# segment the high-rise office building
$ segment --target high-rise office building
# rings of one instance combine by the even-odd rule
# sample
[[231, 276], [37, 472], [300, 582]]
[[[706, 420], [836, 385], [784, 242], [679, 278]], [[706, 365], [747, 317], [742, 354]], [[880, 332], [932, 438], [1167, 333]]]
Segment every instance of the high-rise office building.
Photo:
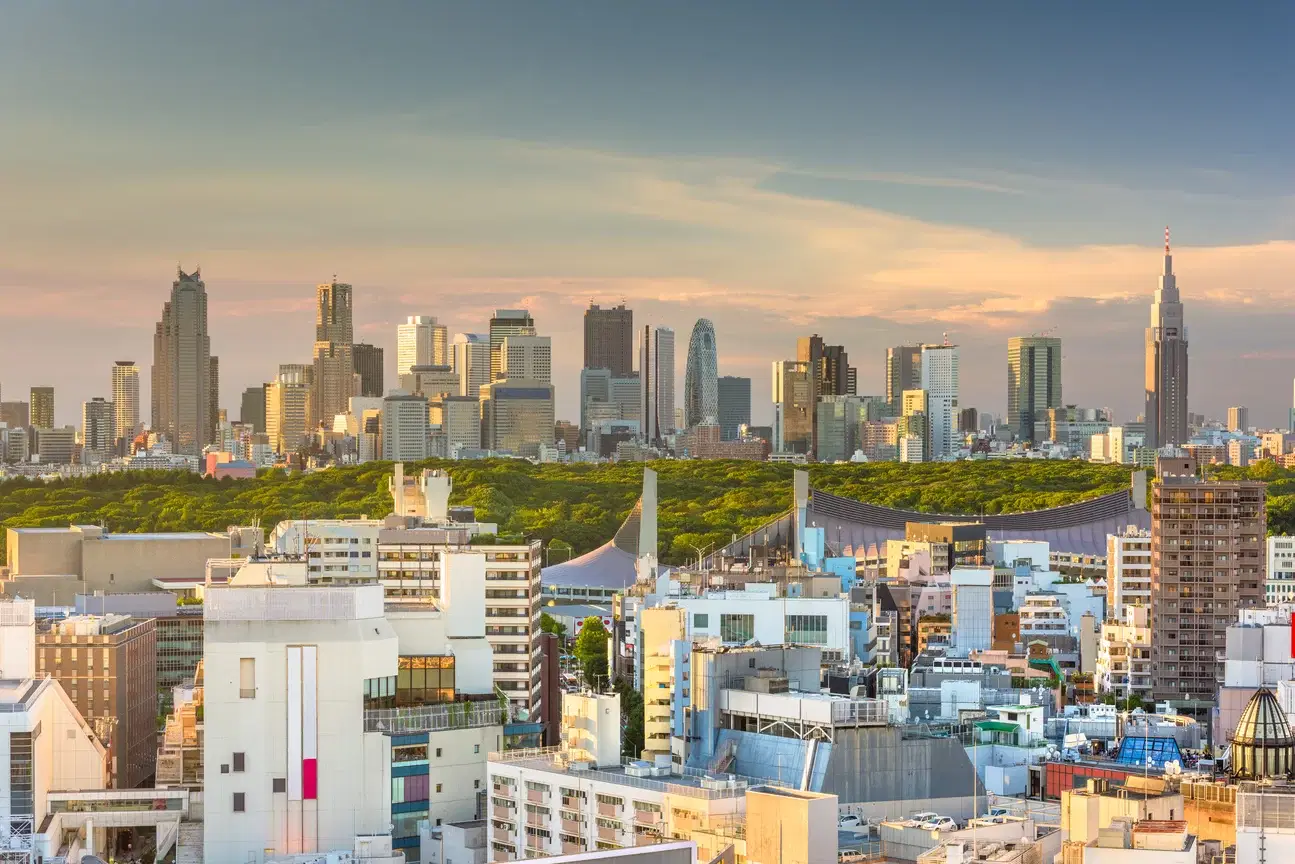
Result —
[[725, 376], [717, 380], [719, 422], [722, 440], [737, 440], [740, 434], [740, 426], [751, 424], [751, 379], [743, 377]]
[[[811, 400], [816, 403], [823, 396], [849, 395], [850, 385], [848, 355], [843, 346], [835, 345], [826, 345], [821, 337], [815, 334], [807, 337], [799, 337], [797, 344], [797, 361], [808, 364], [811, 386]], [[812, 416], [813, 428], [811, 452], [817, 454], [817, 411]]]
[[405, 392], [424, 396], [430, 400], [449, 395], [457, 395], [459, 380], [458, 375], [448, 366], [416, 366], [400, 377], [400, 389]]
[[30, 408], [31, 426], [38, 428], [53, 428], [55, 424], [54, 387], [49, 386], [35, 386], [30, 389]]
[[170, 440], [176, 453], [198, 456], [211, 440], [211, 354], [207, 323], [207, 297], [199, 269], [189, 275], [178, 269], [169, 300], [164, 305], [162, 316], [155, 329], [152, 374], [152, 430]]
[[426, 459], [429, 454], [429, 419], [428, 400], [423, 396], [411, 394], [394, 393], [384, 398], [381, 419], [382, 455], [383, 460], [406, 462]]
[[10, 429], [23, 429], [31, 426], [30, 419], [30, 407], [29, 402], [21, 401], [11, 401], [7, 402], [0, 402], [0, 422]]
[[906, 390], [901, 397], [901, 414], [897, 422], [896, 436], [900, 449], [900, 462], [923, 462], [930, 461], [932, 457], [930, 419], [930, 403], [929, 394], [924, 390]]
[[265, 384], [265, 431], [276, 453], [285, 454], [295, 452], [312, 432], [313, 367], [302, 364], [282, 364], [274, 381]]
[[353, 351], [353, 293], [351, 285], [334, 281], [317, 286], [317, 311], [313, 379], [314, 388], [311, 424], [312, 432], [322, 424], [331, 430], [335, 415], [347, 413], [350, 398], [355, 395], [355, 367]]
[[886, 349], [886, 396], [892, 416], [901, 416], [902, 412], [903, 394], [905, 390], [921, 389], [921, 346], [899, 346]]
[[536, 332], [534, 320], [526, 309], [497, 309], [490, 322], [489, 333], [491, 382], [502, 377], [503, 360], [501, 350], [504, 339], [510, 336], [535, 336]]
[[1153, 451], [1166, 446], [1178, 446], [1187, 442], [1191, 435], [1188, 422], [1188, 336], [1184, 321], [1183, 307], [1173, 272], [1168, 227], [1165, 236], [1164, 267], [1151, 309], [1151, 322], [1145, 333], [1145, 402], [1146, 446]]
[[242, 394], [240, 410], [240, 423], [249, 425], [258, 433], [266, 433], [266, 384], [247, 388]]
[[1228, 408], [1228, 427], [1229, 431], [1238, 432], [1244, 432], [1249, 429], [1248, 410], [1247, 406], [1233, 406]]
[[806, 362], [785, 360], [774, 362], [772, 366], [772, 399], [774, 406], [774, 425], [772, 445], [775, 453], [787, 453], [808, 454], [812, 446], [813, 421], [815, 409], [813, 398], [810, 365]]
[[717, 346], [713, 325], [708, 319], [702, 318], [697, 320], [691, 333], [686, 364], [684, 391], [684, 427], [689, 428], [703, 424], [713, 425], [719, 423], [719, 397], [717, 363]]
[[629, 377], [633, 371], [633, 347], [634, 343], [633, 314], [623, 303], [615, 307], [605, 309], [593, 303], [584, 313], [584, 368], [605, 368], [610, 370], [613, 377]]
[[1218, 687], [1222, 682], [1227, 627], [1236, 623], [1238, 608], [1265, 605], [1266, 485], [1257, 481], [1211, 481], [1198, 478], [1195, 459], [1162, 457], [1156, 460], [1158, 480], [1152, 487], [1151, 570], [1152, 685], [1154, 699], [1213, 704]]
[[1019, 440], [1039, 444], [1047, 435], [1047, 410], [1062, 407], [1061, 339], [1054, 337], [1031, 336], [1027, 337], [1011, 337], [1008, 342], [1008, 425]]
[[124, 442], [128, 446], [140, 429], [139, 380], [139, 368], [132, 360], [118, 360], [114, 365], [112, 371], [112, 398], [115, 415], [114, 442]]
[[551, 383], [552, 358], [551, 339], [546, 336], [509, 336], [504, 339], [500, 349], [501, 365], [500, 369], [502, 378], [514, 379], [524, 379]]
[[922, 346], [920, 362], [921, 388], [927, 392], [929, 441], [926, 449], [933, 461], [950, 460], [957, 454], [958, 442], [955, 432], [955, 424], [958, 410], [959, 380], [959, 356], [957, 346], [946, 344]]
[[645, 324], [639, 335], [640, 434], [643, 440], [650, 444], [658, 443], [675, 430], [675, 395], [674, 330], [666, 327], [654, 328]]
[[466, 333], [459, 333], [454, 336], [452, 348], [452, 367], [460, 379], [458, 395], [478, 398], [481, 386], [490, 383], [491, 377], [490, 364], [491, 360], [489, 335]]
[[980, 430], [978, 409], [971, 407], [961, 408], [959, 412], [958, 431], [960, 435], [974, 434]]
[[211, 442], [218, 443], [220, 439], [219, 430], [222, 412], [219, 406], [219, 396], [220, 392], [219, 379], [219, 358], [214, 355], [209, 358], [208, 369], [208, 415], [211, 428], [210, 437]]
[[446, 326], [437, 324], [436, 317], [426, 316], [408, 316], [403, 324], [398, 325], [397, 340], [397, 377], [408, 373], [412, 366], [449, 365], [448, 348], [448, 331]]
[[384, 393], [384, 353], [382, 348], [368, 343], [358, 343], [353, 346], [354, 371], [359, 377], [359, 391], [357, 395], [364, 397], [382, 397]]
[[503, 451], [530, 458], [538, 457], [541, 446], [551, 447], [554, 443], [555, 428], [554, 413], [554, 388], [550, 383], [534, 380], [501, 378], [482, 388], [480, 396], [483, 445], [489, 449]]
[[82, 422], [82, 437], [83, 463], [104, 462], [111, 457], [115, 451], [117, 442], [114, 403], [101, 397], [96, 397], [91, 400], [83, 403]]

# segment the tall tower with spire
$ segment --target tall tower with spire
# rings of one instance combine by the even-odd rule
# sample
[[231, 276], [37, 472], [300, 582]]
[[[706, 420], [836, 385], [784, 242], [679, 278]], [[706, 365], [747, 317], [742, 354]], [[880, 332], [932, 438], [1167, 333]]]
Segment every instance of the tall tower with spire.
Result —
[[1169, 227], [1165, 228], [1164, 268], [1151, 310], [1150, 325], [1145, 332], [1145, 404], [1146, 446], [1153, 449], [1184, 444], [1189, 439], [1188, 416], [1188, 342], [1182, 306], [1172, 267]]

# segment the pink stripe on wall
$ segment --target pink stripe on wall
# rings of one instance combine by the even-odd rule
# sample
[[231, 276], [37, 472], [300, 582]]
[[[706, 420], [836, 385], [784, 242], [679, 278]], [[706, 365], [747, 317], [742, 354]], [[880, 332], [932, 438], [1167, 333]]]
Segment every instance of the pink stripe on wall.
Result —
[[302, 761], [301, 769], [302, 783], [302, 798], [305, 800], [317, 800], [317, 760], [314, 758], [307, 758]]

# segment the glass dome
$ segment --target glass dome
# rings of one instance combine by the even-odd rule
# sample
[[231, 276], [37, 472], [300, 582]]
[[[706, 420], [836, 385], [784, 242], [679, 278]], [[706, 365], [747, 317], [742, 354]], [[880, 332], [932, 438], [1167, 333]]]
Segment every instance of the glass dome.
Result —
[[1231, 774], [1238, 779], [1260, 780], [1268, 778], [1289, 777], [1295, 762], [1295, 742], [1283, 711], [1274, 694], [1266, 688], [1260, 688], [1243, 711], [1233, 737], [1231, 751]]

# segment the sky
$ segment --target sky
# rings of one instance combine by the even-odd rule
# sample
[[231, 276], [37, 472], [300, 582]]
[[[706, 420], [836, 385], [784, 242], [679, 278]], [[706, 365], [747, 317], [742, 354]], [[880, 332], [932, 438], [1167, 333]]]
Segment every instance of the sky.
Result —
[[408, 314], [434, 315], [454, 332], [485, 332], [492, 308], [529, 307], [542, 334], [553, 336], [558, 417], [577, 420], [582, 309], [626, 300], [640, 324], [674, 327], [681, 394], [688, 333], [699, 316], [715, 322], [720, 374], [752, 377], [754, 421], [769, 422], [770, 361], [795, 357], [795, 337], [815, 332], [847, 348], [863, 393], [882, 393], [885, 347], [946, 338], [961, 346], [961, 405], [1005, 412], [1007, 338], [1046, 331], [1062, 338], [1065, 403], [1113, 408], [1118, 421], [1141, 412], [1144, 336], [1168, 223], [1190, 339], [1190, 410], [1217, 417], [1244, 403], [1256, 424], [1285, 426], [1295, 372], [1295, 164], [1289, 155], [1295, 5], [1263, 2], [1226, 9], [1215, 4], [852, 3], [719, 0], [712, 2], [243, 2], [13, 2], [0, 13], [0, 394], [16, 400], [34, 385], [55, 385], [58, 423], [80, 423], [80, 402], [109, 393], [112, 362], [131, 358], [141, 365], [145, 414], [153, 330], [177, 267], [201, 267], [208, 290], [212, 351], [220, 357], [222, 402], [236, 417], [241, 390], [272, 377], [278, 364], [310, 360], [315, 284], [336, 277], [355, 286], [356, 339], [386, 348], [388, 385], [393, 387], [395, 327]]

